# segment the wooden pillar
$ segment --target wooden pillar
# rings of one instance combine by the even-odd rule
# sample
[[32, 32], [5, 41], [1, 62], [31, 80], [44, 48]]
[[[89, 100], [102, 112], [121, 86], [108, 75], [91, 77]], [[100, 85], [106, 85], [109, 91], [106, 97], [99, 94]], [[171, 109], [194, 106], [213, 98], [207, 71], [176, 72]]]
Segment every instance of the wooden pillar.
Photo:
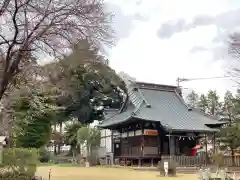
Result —
[[113, 130], [111, 130], [111, 152], [114, 153], [114, 143], [113, 134]]
[[141, 138], [141, 157], [145, 156], [144, 155], [144, 124], [142, 121], [141, 126], [142, 133]]
[[174, 149], [175, 149], [173, 136], [172, 135], [170, 131], [168, 134], [168, 139], [169, 153], [170, 159], [173, 154], [174, 156]]
[[161, 157], [164, 153], [165, 147], [164, 148], [165, 145], [164, 140], [165, 134], [163, 134], [159, 137], [162, 138], [160, 140], [161, 144], [160, 149], [161, 153]]
[[153, 167], [154, 166], [153, 157], [151, 160], [151, 167]]
[[179, 136], [175, 137], [175, 144], [176, 150], [175, 152], [178, 156], [180, 153], [179, 141], [179, 137], [177, 137]]
[[207, 166], [208, 153], [207, 155], [207, 143], [208, 145], [207, 138], [207, 134], [205, 132], [205, 162]]
[[105, 148], [107, 148], [107, 140], [106, 131], [108, 130], [104, 129], [104, 134], [105, 144]]
[[130, 156], [130, 149], [129, 136], [129, 130], [127, 130], [126, 138], [127, 140], [127, 155]]
[[138, 167], [141, 167], [141, 159], [138, 159]]
[[170, 158], [171, 156], [171, 137], [169, 132], [168, 137], [168, 141], [169, 151], [168, 149], [169, 153]]
[[216, 151], [216, 133], [214, 131], [213, 135], [213, 139], [212, 141], [213, 147], [213, 152], [215, 155]]
[[156, 128], [158, 132], [157, 140], [158, 142], [158, 155], [161, 156], [162, 154], [162, 149], [163, 143], [161, 142], [162, 140], [162, 133], [160, 129], [160, 123], [156, 123], [157, 128], [156, 126]]
[[111, 160], [111, 165], [114, 165], [114, 158], [115, 160], [114, 155], [114, 143], [113, 134], [113, 130], [111, 130], [111, 151], [112, 155]]
[[175, 138], [173, 135], [174, 134], [169, 134], [170, 136], [170, 155], [175, 155], [176, 150], [176, 146], [175, 141], [176, 143]]
[[160, 150], [161, 146], [159, 133], [158, 131], [157, 142], [158, 140], [158, 155], [161, 155], [161, 148]]
[[123, 154], [123, 149], [124, 149], [122, 141], [122, 128], [120, 128], [119, 131], [120, 135], [119, 140], [120, 138], [119, 144], [120, 148], [119, 146], [120, 150], [120, 156], [124, 155]]

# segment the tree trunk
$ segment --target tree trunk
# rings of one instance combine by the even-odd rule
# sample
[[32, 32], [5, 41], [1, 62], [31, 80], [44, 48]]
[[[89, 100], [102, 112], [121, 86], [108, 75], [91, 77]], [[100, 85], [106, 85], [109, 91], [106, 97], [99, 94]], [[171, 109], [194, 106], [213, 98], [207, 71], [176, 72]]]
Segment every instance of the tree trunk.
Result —
[[75, 148], [72, 148], [72, 162], [74, 165], [75, 159]]
[[[56, 136], [55, 134], [54, 143], [54, 155], [57, 155], [57, 147]], [[54, 124], [54, 132], [56, 135], [57, 128], [57, 124], [55, 122]]]
[[231, 154], [232, 162], [232, 166], [235, 166], [235, 161], [234, 154], [234, 150], [231, 146]]
[[61, 152], [62, 140], [62, 122], [59, 123], [60, 129], [60, 133], [59, 131], [60, 135], [58, 141], [58, 154], [62, 153]]
[[4, 95], [4, 94], [7, 89], [8, 79], [6, 83], [4, 80], [6, 79], [3, 79], [0, 85], [0, 103], [2, 99]]
[[90, 164], [89, 159], [90, 151], [90, 147], [87, 142], [86, 149], [86, 167], [89, 167]]
[[81, 165], [82, 156], [81, 151], [81, 144], [79, 142], [79, 164]]

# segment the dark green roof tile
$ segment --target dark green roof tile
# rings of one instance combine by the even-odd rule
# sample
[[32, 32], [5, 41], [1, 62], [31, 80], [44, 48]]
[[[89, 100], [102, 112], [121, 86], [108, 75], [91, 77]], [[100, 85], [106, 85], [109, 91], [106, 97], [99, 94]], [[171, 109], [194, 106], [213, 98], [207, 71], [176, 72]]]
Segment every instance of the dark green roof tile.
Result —
[[129, 106], [125, 112], [119, 113], [109, 118], [102, 122], [99, 126], [104, 128], [109, 127], [113, 125], [119, 124], [127, 121], [133, 117], [145, 120], [156, 121], [160, 122], [163, 127], [167, 129], [172, 131], [176, 130], [197, 131], [216, 131], [216, 129], [209, 128], [207, 125], [214, 124], [223, 123], [216, 120], [216, 118], [202, 113], [195, 109], [190, 110], [186, 105], [181, 97], [178, 93], [173, 90], [174, 87], [170, 87], [170, 90], [166, 91], [162, 90], [150, 89], [141, 85], [137, 90], [131, 86], [131, 88], [128, 88], [129, 98], [132, 103], [134, 107]]
[[121, 113], [115, 113], [117, 114], [110, 116], [112, 117], [109, 117], [106, 119], [100, 124], [99, 123], [99, 127], [105, 128], [106, 127], [112, 126], [113, 125], [122, 123], [128, 120], [132, 117], [132, 113], [134, 109], [131, 107], [129, 108], [125, 111]]
[[177, 130], [202, 131], [209, 131], [213, 130], [205, 125], [208, 124], [213, 124], [218, 121], [212, 119], [192, 110], [191, 112], [189, 109], [175, 92], [165, 91], [161, 91], [145, 89], [140, 89], [143, 95], [151, 106], [149, 109], [144, 106], [140, 107], [140, 108], [136, 117], [143, 119], [155, 121], [160, 121], [162, 125], [168, 129]]

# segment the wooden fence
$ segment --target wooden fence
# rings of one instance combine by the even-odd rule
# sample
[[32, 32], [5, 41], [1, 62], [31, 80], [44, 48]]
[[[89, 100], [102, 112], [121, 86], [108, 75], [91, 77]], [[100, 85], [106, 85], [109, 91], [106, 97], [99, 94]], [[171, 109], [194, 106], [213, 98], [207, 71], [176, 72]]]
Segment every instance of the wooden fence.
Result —
[[233, 156], [235, 157], [229, 156], [224, 156], [224, 165], [227, 166], [235, 166], [240, 167], [240, 156]]
[[[177, 164], [177, 166], [184, 167], [192, 167], [203, 166], [212, 165], [214, 164], [212, 159], [210, 157], [206, 158], [206, 156], [178, 156], [172, 155], [174, 156], [162, 156], [162, 159], [170, 159], [170, 158], [176, 162]], [[240, 156], [234, 156], [234, 158], [231, 157], [233, 156], [224, 156], [223, 159], [223, 165], [227, 167], [232, 166], [236, 167], [240, 167]]]

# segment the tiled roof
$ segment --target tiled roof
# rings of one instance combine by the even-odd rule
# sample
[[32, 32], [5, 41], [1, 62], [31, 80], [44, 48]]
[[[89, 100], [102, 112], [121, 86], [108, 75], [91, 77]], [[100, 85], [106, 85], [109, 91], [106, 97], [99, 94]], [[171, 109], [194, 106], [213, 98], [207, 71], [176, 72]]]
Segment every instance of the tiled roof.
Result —
[[128, 109], [121, 113], [118, 113], [114, 115], [111, 117], [109, 117], [100, 124], [99, 127], [107, 127], [112, 126], [116, 124], [119, 124], [125, 122], [130, 119], [131, 119], [132, 115], [132, 112], [135, 110], [132, 108], [128, 108]]
[[138, 112], [135, 116], [141, 119], [149, 120], [154, 121], [159, 121], [166, 129], [171, 130], [179, 130], [200, 131], [211, 131], [214, 130], [206, 126], [206, 124], [214, 124], [219, 122], [197, 112], [193, 110], [189, 110], [189, 109], [175, 92], [165, 91], [161, 91], [145, 89], [141, 89], [141, 91], [151, 106], [152, 107], [148, 108], [141, 106]]
[[207, 125], [222, 123], [222, 122], [217, 121], [215, 117], [204, 114], [199, 111], [195, 109], [189, 109], [181, 97], [176, 90], [177, 87], [171, 86], [161, 85], [157, 85], [146, 83], [136, 83], [127, 85], [128, 91], [129, 99], [132, 103], [132, 107], [128, 107], [126, 111], [119, 113], [107, 119], [101, 124], [98, 126], [105, 128], [128, 121], [132, 118], [138, 118], [144, 120], [155, 121], [160, 122], [163, 127], [168, 130], [175, 131], [179, 130], [192, 131], [216, 131], [216, 129], [209, 128]]

